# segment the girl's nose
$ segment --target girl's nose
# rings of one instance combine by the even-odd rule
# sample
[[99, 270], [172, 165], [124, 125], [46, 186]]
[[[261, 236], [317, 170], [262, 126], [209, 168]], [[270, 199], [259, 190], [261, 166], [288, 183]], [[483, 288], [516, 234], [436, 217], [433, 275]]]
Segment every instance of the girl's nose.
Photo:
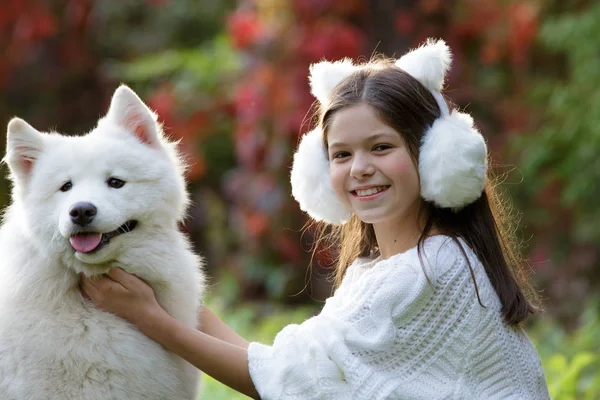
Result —
[[351, 167], [350, 174], [353, 178], [359, 179], [373, 175], [375, 171], [375, 169], [369, 157], [365, 155], [359, 154], [361, 153], [356, 153], [353, 158]]

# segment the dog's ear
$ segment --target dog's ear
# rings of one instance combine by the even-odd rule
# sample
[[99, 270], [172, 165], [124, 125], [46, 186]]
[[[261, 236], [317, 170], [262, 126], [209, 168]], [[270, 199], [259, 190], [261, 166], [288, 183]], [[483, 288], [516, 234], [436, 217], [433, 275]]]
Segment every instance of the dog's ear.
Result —
[[14, 177], [20, 180], [26, 180], [29, 176], [33, 167], [43, 150], [43, 134], [38, 131], [22, 119], [18, 118], [14, 118], [9, 121], [7, 132], [7, 139], [6, 154], [3, 161], [7, 163]]
[[135, 92], [125, 85], [121, 85], [115, 92], [112, 98], [109, 110], [106, 116], [107, 119], [124, 128], [129, 132], [137, 137], [140, 141], [153, 147], [160, 147], [157, 119], [156, 114], [151, 111], [142, 101]]

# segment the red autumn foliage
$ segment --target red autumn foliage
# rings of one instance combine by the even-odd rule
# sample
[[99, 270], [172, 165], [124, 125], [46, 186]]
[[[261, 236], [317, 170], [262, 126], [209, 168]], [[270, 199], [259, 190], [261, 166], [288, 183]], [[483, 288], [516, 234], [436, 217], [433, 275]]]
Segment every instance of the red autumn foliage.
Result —
[[252, 12], [244, 11], [237, 11], [229, 16], [227, 23], [228, 32], [235, 46], [240, 49], [245, 49], [255, 44], [260, 38], [262, 34], [262, 28], [256, 16]]
[[[190, 164], [189, 178], [193, 187], [204, 188], [211, 179], [211, 190], [224, 200], [228, 227], [235, 249], [230, 258], [214, 260], [216, 265], [240, 265], [238, 272], [244, 275], [248, 257], [267, 270], [274, 265], [289, 269], [301, 284], [310, 256], [305, 250], [313, 232], [309, 230], [303, 237], [299, 231], [306, 219], [289, 194], [289, 165], [299, 134], [307, 130], [310, 124], [309, 109], [314, 100], [308, 89], [307, 72], [309, 64], [323, 59], [368, 56], [388, 41], [389, 55], [400, 54], [429, 36], [445, 38], [456, 54], [447, 84], [449, 98], [473, 113], [489, 144], [495, 161], [510, 163], [503, 149], [509, 137], [526, 129], [537, 117], [524, 100], [531, 87], [532, 64], [537, 50], [535, 42], [544, 11], [543, 2], [532, 0], [459, 0], [455, 1], [429, 0], [394, 2], [387, 0], [274, 0], [273, 4], [284, 9], [284, 15], [265, 17], [258, 2], [247, 0], [224, 21], [226, 33], [247, 62], [235, 82], [235, 89], [212, 95], [206, 105], [196, 98], [179, 98], [172, 77], [146, 83], [152, 90], [141, 94], [158, 114], [168, 133], [181, 140], [181, 147]], [[36, 127], [74, 133], [86, 131], [106, 105], [112, 90], [119, 83], [103, 70], [106, 55], [99, 50], [103, 31], [92, 24], [98, 2], [87, 0], [70, 0], [62, 2], [60, 7], [36, 0], [0, 1], [0, 89], [4, 97], [6, 113], [14, 114], [26, 112]], [[530, 243], [535, 268], [554, 271], [559, 268], [548, 268], [551, 250], [560, 243], [559, 232], [549, 232], [548, 226], [568, 226], [570, 215], [560, 207], [561, 182], [552, 182], [526, 200], [553, 217], [528, 227], [537, 237]], [[218, 135], [231, 154], [227, 162], [236, 163], [222, 168], [219, 157], [203, 152], [205, 142]], [[378, 7], [394, 3], [395, 7], [386, 24], [373, 18]], [[171, 7], [169, 0], [146, 0], [152, 14]], [[317, 251], [317, 264], [331, 266], [334, 254], [327, 251]], [[137, 52], [125, 47], [119, 54], [134, 57]], [[165, 42], [166, 47], [184, 47], [183, 43]], [[591, 262], [583, 256], [583, 260], [568, 260], [579, 265]], [[227, 175], [214, 177], [215, 166]], [[397, 36], [390, 37], [390, 28], [395, 29]], [[188, 223], [200, 225], [195, 219]]]

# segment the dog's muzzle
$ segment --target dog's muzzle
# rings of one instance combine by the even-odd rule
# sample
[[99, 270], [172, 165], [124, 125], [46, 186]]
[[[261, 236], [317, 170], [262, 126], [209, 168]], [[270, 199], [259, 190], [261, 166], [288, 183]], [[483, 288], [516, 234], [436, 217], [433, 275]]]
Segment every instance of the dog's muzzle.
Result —
[[79, 232], [71, 236], [69, 242], [76, 252], [89, 254], [95, 252], [107, 245], [111, 239], [122, 234], [131, 232], [137, 225], [137, 220], [129, 220], [116, 229], [112, 231], [104, 233], [96, 232]]

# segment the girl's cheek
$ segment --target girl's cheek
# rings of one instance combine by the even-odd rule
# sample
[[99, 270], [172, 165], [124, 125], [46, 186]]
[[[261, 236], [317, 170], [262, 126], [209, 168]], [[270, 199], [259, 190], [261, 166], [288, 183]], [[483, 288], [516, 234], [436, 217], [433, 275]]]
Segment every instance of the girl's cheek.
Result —
[[390, 160], [386, 167], [386, 172], [389, 178], [408, 186], [404, 188], [410, 192], [420, 193], [420, 183], [417, 168], [407, 153], [401, 156]]
[[341, 178], [339, 168], [333, 164], [330, 164], [330, 170], [329, 168], [330, 178], [333, 187], [336, 192], [338, 191], [338, 187], [340, 184]]
[[345, 172], [343, 167], [335, 164], [330, 164], [330, 177], [331, 183], [335, 193], [342, 202], [347, 203], [346, 195], [345, 182], [345, 177], [347, 173]]
[[387, 170], [391, 173], [395, 175], [410, 175], [417, 174], [417, 170], [411, 158], [407, 154], [403, 154], [395, 157], [389, 157], [389, 162], [387, 166]]

